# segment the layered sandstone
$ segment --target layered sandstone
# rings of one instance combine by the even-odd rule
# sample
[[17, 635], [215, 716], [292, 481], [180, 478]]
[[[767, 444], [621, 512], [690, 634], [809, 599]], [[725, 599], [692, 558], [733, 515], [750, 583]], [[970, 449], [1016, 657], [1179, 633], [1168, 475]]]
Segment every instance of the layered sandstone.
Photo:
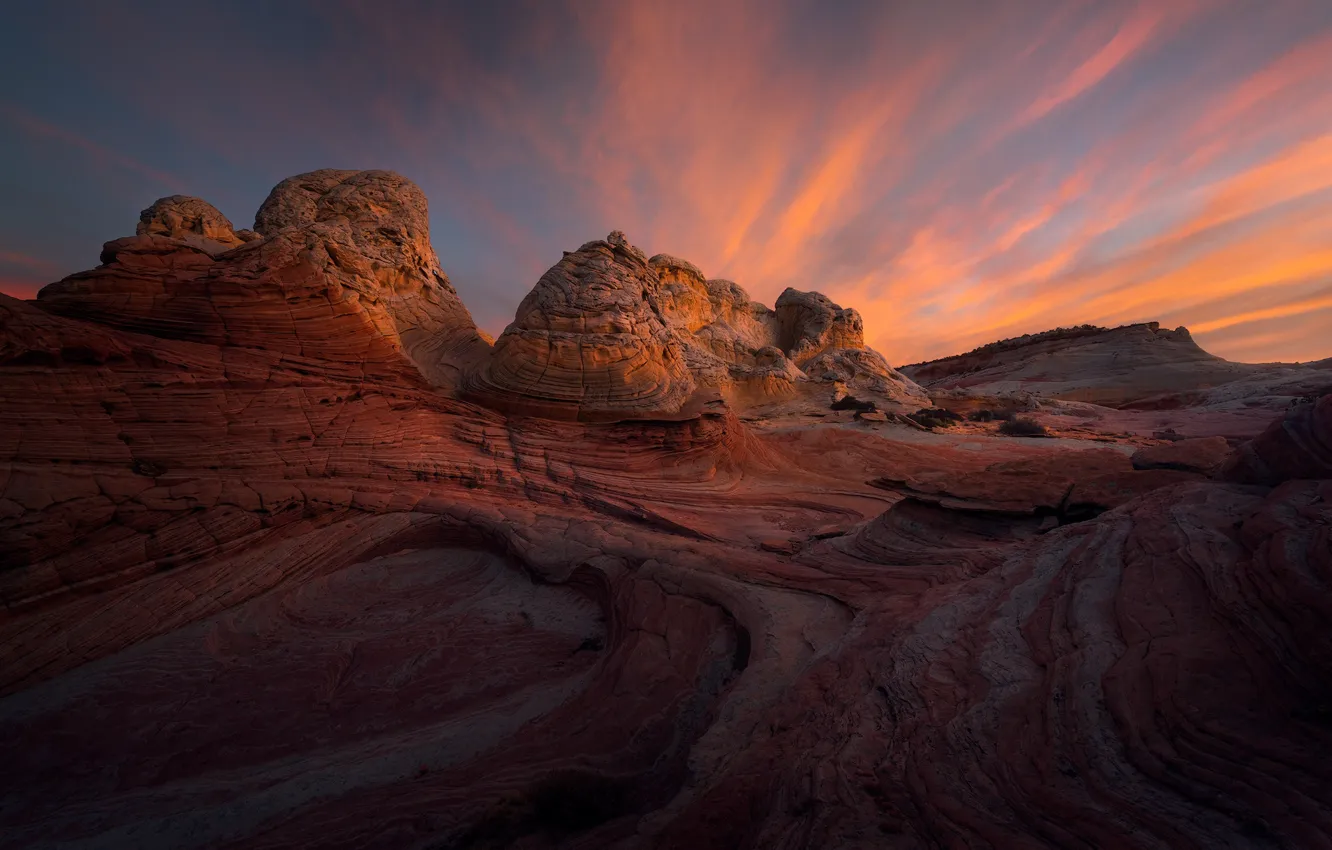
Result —
[[1194, 341], [1186, 328], [1163, 329], [1153, 322], [1108, 329], [1088, 326], [1050, 331], [990, 344], [968, 353], [903, 367], [902, 372], [929, 389], [965, 388], [980, 393], [1028, 391], [1050, 397], [1115, 407], [1147, 403], [1155, 397], [1203, 390], [1253, 376], [1271, 367], [1229, 362], [1203, 351]]
[[[287, 324], [247, 325], [243, 337], [192, 329], [166, 301], [60, 296], [62, 309], [0, 297], [0, 783], [0, 846], [653, 848], [1214, 847], [1332, 847], [1331, 680], [1332, 395], [1297, 405], [1207, 478], [1220, 443], [1178, 441], [1135, 456], [1117, 444], [876, 430], [847, 420], [755, 432], [726, 404], [698, 395], [675, 416], [644, 416], [703, 383], [690, 351], [709, 352], [735, 383], [765, 364], [806, 389], [845, 382], [809, 380], [821, 359], [859, 381], [874, 352], [855, 345], [853, 317], [822, 298], [787, 299], [789, 329], [726, 285], [613, 239], [590, 243], [552, 268], [487, 366], [482, 400], [503, 408], [499, 383], [528, 392], [538, 418], [477, 406], [424, 379], [400, 333], [377, 369], [363, 355], [390, 337], [369, 320], [341, 328], [343, 343], [290, 351]], [[382, 180], [338, 172], [303, 176], [280, 187], [257, 219], [263, 238], [217, 251], [218, 220], [177, 199], [147, 217], [166, 250], [118, 259], [121, 282], [177, 286], [194, 261], [224, 277], [252, 262], [255, 304], [295, 288], [285, 247], [312, 238], [375, 280], [380, 306], [417, 286], [411, 253], [358, 228], [380, 216]], [[612, 422], [567, 421], [583, 409], [631, 411]], [[523, 372], [539, 356], [555, 372], [551, 381]], [[604, 379], [602, 396], [586, 396], [586, 375]]]
[[1307, 478], [1321, 479], [1332, 478], [1332, 394], [1327, 394], [1315, 401], [1297, 406], [1285, 416], [1275, 421], [1257, 437], [1241, 446], [1225, 463], [1222, 474], [1226, 479], [1241, 483], [1274, 485], [1290, 479]]
[[645, 255], [616, 231], [606, 239], [587, 243], [548, 270], [518, 308], [514, 321], [497, 340], [492, 355], [472, 380], [472, 396], [493, 407], [514, 413], [560, 419], [648, 418], [679, 414], [696, 389], [679, 341], [668, 328], [651, 293], [657, 282]]
[[339, 361], [364, 363], [368, 371], [414, 370], [444, 390], [458, 386], [462, 372], [486, 352], [487, 344], [440, 267], [429, 241], [426, 201], [418, 186], [392, 172], [324, 170], [289, 179], [275, 188], [257, 215], [255, 232], [234, 233], [229, 221], [204, 201], [182, 196], [161, 199], [142, 213], [137, 235], [106, 243], [98, 269], [76, 274], [41, 290], [38, 303], [53, 312], [159, 336], [226, 346], [256, 348]]
[[713, 390], [738, 406], [791, 399], [811, 389], [825, 406], [850, 390], [914, 409], [929, 401], [923, 392], [864, 344], [862, 322], [856, 311], [841, 308], [824, 295], [786, 290], [774, 310], [751, 301], [746, 291], [731, 281], [707, 279], [693, 263], [663, 253], [648, 258], [618, 231], [569, 253], [545, 274], [519, 307], [514, 321], [496, 342], [494, 353], [469, 382], [471, 397], [486, 405], [524, 415], [591, 421], [684, 415], [696, 390]]

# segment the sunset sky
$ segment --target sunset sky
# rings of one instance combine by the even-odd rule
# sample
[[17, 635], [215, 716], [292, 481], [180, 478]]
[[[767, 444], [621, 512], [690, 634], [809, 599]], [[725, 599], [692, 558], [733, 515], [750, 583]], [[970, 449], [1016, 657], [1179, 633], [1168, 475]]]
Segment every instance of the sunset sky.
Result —
[[1206, 349], [1237, 361], [1310, 360], [1332, 356], [1332, 2], [1325, 0], [802, 2], [711, 0], [498, 3], [310, 2], [194, 4], [173, 2], [11, 4], [0, 42], [6, 85], [0, 97], [0, 291], [29, 298], [45, 283], [96, 264], [102, 242], [132, 233], [140, 210], [162, 195], [203, 196], [244, 228], [273, 184], [291, 174], [327, 167], [392, 169], [420, 183], [430, 200], [432, 237], [444, 268], [481, 325], [496, 333], [559, 252], [619, 228], [646, 251], [679, 255], [770, 304], [786, 286], [819, 290], [863, 313], [869, 342], [898, 364], [955, 353], [992, 340], [1074, 323], [1187, 325]]

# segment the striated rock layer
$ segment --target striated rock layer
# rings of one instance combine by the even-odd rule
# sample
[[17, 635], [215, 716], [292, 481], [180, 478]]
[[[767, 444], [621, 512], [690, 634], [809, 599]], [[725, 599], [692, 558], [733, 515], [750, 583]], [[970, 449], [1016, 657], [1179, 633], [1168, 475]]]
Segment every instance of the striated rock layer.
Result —
[[549, 418], [580, 419], [648, 418], [679, 413], [696, 389], [677, 339], [668, 329], [650, 294], [657, 282], [644, 254], [615, 232], [606, 240], [590, 241], [551, 268], [519, 306], [515, 320], [497, 340], [493, 354], [471, 381], [471, 395], [508, 412]]
[[1308, 390], [1332, 388], [1332, 363], [1306, 364], [1248, 364], [1226, 361], [1199, 348], [1185, 327], [1166, 330], [1151, 322], [1109, 329], [1090, 326], [1063, 328], [986, 345], [964, 354], [902, 367], [903, 373], [931, 390], [965, 389], [982, 394], [1033, 392], [1043, 396], [1119, 408], [1165, 409], [1226, 402], [1225, 392], [1207, 393], [1209, 389], [1237, 385], [1246, 397], [1281, 394], [1283, 402]]
[[784, 292], [773, 310], [751, 301], [744, 290], [730, 281], [706, 279], [694, 264], [662, 253], [649, 258], [617, 230], [605, 239], [587, 243], [552, 267], [518, 308], [515, 320], [498, 339], [492, 356], [469, 380], [469, 396], [487, 406], [522, 415], [590, 421], [677, 416], [698, 404], [697, 390], [711, 390], [741, 407], [816, 394], [822, 407], [851, 392], [915, 411], [929, 401], [923, 392], [864, 344], [861, 316], [818, 293]]
[[[148, 211], [128, 258], [64, 282], [34, 304], [0, 297], [0, 749], [0, 848], [794, 848], [1332, 847], [1332, 636], [1332, 395], [1296, 407], [1213, 471], [1222, 443], [1182, 441], [1131, 456], [1129, 445], [871, 429], [867, 420], [756, 431], [705, 388], [735, 393], [760, 368], [789, 370], [800, 388], [823, 356], [861, 381], [855, 314], [798, 292], [769, 312], [677, 260], [651, 258], [614, 239], [590, 243], [551, 270], [466, 392], [502, 409], [501, 389], [520, 399], [520, 417], [454, 397], [421, 351], [452, 357], [461, 318], [433, 348], [409, 343], [394, 311], [426, 294], [410, 228], [368, 229], [414, 193], [373, 172], [318, 172], [282, 183], [257, 216], [257, 238], [216, 249], [225, 222], [194, 199], [168, 198]], [[378, 300], [346, 297], [348, 320], [270, 320], [288, 293], [331, 290], [345, 271]], [[226, 321], [180, 324], [206, 291]], [[320, 344], [292, 349], [293, 328], [321, 328]], [[316, 269], [331, 244], [344, 272]], [[318, 242], [292, 272], [289, 248]], [[544, 356], [550, 381], [523, 371]]]
[[38, 295], [40, 305], [53, 312], [162, 337], [268, 350], [335, 361], [360, 363], [373, 372], [416, 371], [432, 384], [448, 391], [458, 386], [462, 373], [489, 348], [443, 272], [429, 243], [426, 198], [413, 183], [391, 172], [322, 170], [288, 179], [275, 187], [256, 217], [255, 232], [234, 233], [229, 221], [204, 201], [183, 196], [164, 197], [142, 213], [137, 235], [105, 243], [101, 266], [45, 287]]

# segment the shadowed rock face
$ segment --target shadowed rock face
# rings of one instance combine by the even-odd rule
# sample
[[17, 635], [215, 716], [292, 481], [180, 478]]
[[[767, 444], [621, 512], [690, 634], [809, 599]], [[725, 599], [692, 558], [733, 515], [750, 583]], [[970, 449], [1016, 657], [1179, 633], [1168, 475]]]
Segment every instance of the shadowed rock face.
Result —
[[414, 184], [390, 172], [319, 171], [286, 180], [272, 192], [256, 219], [258, 233], [234, 234], [228, 221], [202, 200], [177, 196], [162, 199], [143, 212], [136, 236], [106, 243], [100, 267], [47, 286], [39, 294], [39, 303], [51, 311], [159, 336], [359, 363], [373, 372], [414, 371], [446, 391], [457, 386], [462, 372], [486, 352], [487, 344], [441, 270], [428, 239], [425, 196]]
[[1287, 480], [1299, 478], [1332, 478], [1332, 394], [1327, 394], [1312, 403], [1299, 406], [1282, 418], [1274, 422], [1260, 435], [1240, 447], [1226, 462], [1221, 474], [1227, 480], [1248, 484], [1275, 485]]
[[[369, 172], [319, 172], [284, 182], [257, 217], [263, 237], [219, 252], [220, 221], [187, 199], [166, 199], [106, 265], [32, 303], [0, 296], [0, 602], [0, 848], [63, 846], [170, 848], [814, 848], [1332, 847], [1332, 466], [1332, 395], [1294, 408], [1207, 477], [1221, 450], [1217, 439], [1161, 445], [1130, 458], [1133, 446], [912, 431], [851, 421], [758, 430], [721, 402], [700, 400], [677, 415], [603, 422], [513, 416], [458, 399], [430, 381], [398, 326], [402, 304], [434, 287], [411, 192]], [[617, 373], [660, 403], [704, 382], [690, 357], [715, 356], [735, 387], [766, 367], [804, 388], [819, 368], [862, 381], [876, 354], [851, 346], [849, 311], [803, 296], [791, 325], [811, 345], [780, 348], [778, 313], [752, 305], [739, 289], [613, 239], [585, 244], [546, 275], [487, 365], [564, 414], [583, 405], [571, 373], [559, 382], [525, 377], [537, 340], [661, 348], [642, 368], [673, 380], [637, 382], [632, 358], [578, 360], [578, 376]], [[346, 326], [295, 353], [292, 328], [331, 328], [334, 318], [276, 321], [273, 305], [315, 290], [355, 289]], [[228, 318], [211, 326], [172, 301], [192, 298]], [[572, 373], [565, 350], [547, 364]]]
[[778, 346], [788, 351], [797, 362], [801, 363], [829, 349], [864, 349], [863, 323], [859, 314], [853, 309], [842, 309], [826, 296], [816, 292], [800, 292], [788, 287], [776, 301], [776, 314], [778, 330]]

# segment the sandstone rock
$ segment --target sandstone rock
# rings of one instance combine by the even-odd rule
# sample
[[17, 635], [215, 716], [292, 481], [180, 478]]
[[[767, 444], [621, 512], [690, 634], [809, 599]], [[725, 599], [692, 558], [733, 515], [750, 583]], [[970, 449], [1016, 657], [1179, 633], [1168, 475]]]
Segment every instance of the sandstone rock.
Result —
[[743, 405], [795, 398], [805, 381], [846, 381], [860, 392], [910, 407], [929, 403], [924, 392], [890, 367], [881, 355], [864, 346], [862, 322], [855, 310], [844, 310], [820, 293], [802, 293], [790, 288], [779, 298], [777, 311], [751, 301], [741, 286], [726, 280], [708, 280], [693, 263], [661, 253], [648, 260], [660, 279], [654, 293], [662, 314], [681, 340], [689, 368], [700, 385], [721, 388], [736, 402]]
[[215, 243], [223, 250], [243, 244], [246, 240], [235, 232], [231, 222], [210, 204], [197, 197], [174, 195], [162, 198], [141, 212], [136, 234], [140, 236], [161, 236], [189, 241], [198, 240]]
[[878, 352], [868, 348], [841, 348], [823, 351], [804, 363], [804, 373], [813, 381], [834, 382], [840, 392], [852, 392], [858, 396], [875, 397], [892, 400], [908, 411], [930, 406], [930, 398], [918, 385], [890, 366]]
[[1175, 469], [1210, 474], [1218, 470], [1230, 453], [1229, 443], [1223, 436], [1177, 440], [1164, 445], [1145, 447], [1135, 452], [1131, 459], [1134, 469]]
[[1109, 329], [1089, 326], [1055, 330], [989, 344], [962, 355], [902, 367], [903, 373], [929, 389], [966, 388], [986, 394], [1018, 390], [1032, 391], [1054, 398], [1118, 407], [1185, 390], [1195, 391], [1224, 384], [1253, 374], [1262, 367], [1228, 362], [1199, 348], [1185, 327], [1165, 331], [1154, 322]]
[[652, 295], [659, 281], [640, 250], [628, 244], [618, 231], [605, 240], [586, 243], [547, 271], [517, 310], [514, 321], [497, 340], [492, 355], [471, 381], [470, 395], [486, 405], [514, 413], [560, 419], [609, 420], [678, 414], [696, 390], [694, 380], [686, 365], [680, 341], [666, 324]]
[[287, 227], [298, 227], [320, 220], [319, 210], [321, 200], [345, 181], [363, 173], [355, 170], [323, 169], [287, 178], [274, 187], [256, 214], [253, 230], [267, 237]]
[[1276, 485], [1288, 480], [1332, 478], [1332, 394], [1328, 394], [1311, 403], [1298, 406], [1284, 417], [1272, 423], [1262, 434], [1240, 447], [1225, 463], [1221, 476], [1228, 480], [1248, 484]]
[[815, 356], [831, 349], [864, 349], [863, 322], [858, 312], [853, 309], [844, 309], [819, 292], [801, 292], [789, 287], [776, 299], [776, 313], [778, 332], [778, 346], [784, 350], [800, 365]]
[[[570, 254], [546, 276], [513, 329], [512, 363], [533, 359], [523, 337], [661, 347], [644, 369], [688, 377], [690, 346], [720, 360], [738, 386], [760, 369], [783, 371], [826, 412], [838, 392], [847, 411], [809, 427], [749, 428], [715, 391], [696, 391], [676, 414], [601, 423], [512, 417], [452, 398], [406, 358], [397, 309], [432, 263], [414, 247], [414, 212], [381, 208], [380, 179], [340, 173], [297, 180], [265, 207], [264, 237], [227, 250], [158, 232], [109, 243], [103, 276], [139, 314], [85, 298], [97, 324], [0, 295], [0, 761], [0, 842], [8, 846], [726, 848], [1326, 846], [1332, 833], [1332, 642], [1330, 397], [1298, 407], [1227, 461], [1228, 482], [1177, 469], [1139, 469], [1118, 449], [848, 426], [852, 408], [909, 421], [856, 403], [868, 349], [826, 347], [830, 380], [812, 380], [772, 338], [747, 340], [743, 316], [765, 321], [730, 289], [701, 279], [681, 262], [648, 259], [616, 233]], [[562, 415], [582, 404], [557, 396], [585, 373], [639, 377], [621, 360], [582, 357], [550, 360], [563, 383], [518, 375]], [[358, 293], [342, 314], [282, 326], [273, 305], [337, 288]], [[278, 343], [291, 328], [323, 331], [298, 353]], [[735, 331], [733, 349], [698, 342]], [[228, 317], [207, 327], [203, 303]], [[839, 341], [827, 327], [805, 338]]]
[[[889, 837], [952, 836], [961, 847], [1017, 840], [1037, 846], [1244, 846], [1258, 822], [1275, 843], [1311, 847], [1332, 831], [1331, 736], [1320, 712], [1332, 657], [1324, 627], [1331, 482], [1291, 481], [1269, 491], [1214, 482], [1177, 470], [1134, 471], [1122, 452], [996, 445], [986, 451], [888, 441], [881, 430], [824, 427], [756, 436], [722, 407], [683, 420], [594, 424], [500, 417], [399, 374], [366, 375], [361, 364], [134, 334], [0, 299], [0, 735], [2, 832], [15, 846], [161, 844], [184, 847], [575, 845], [589, 847], [874, 847]], [[634, 255], [605, 242], [589, 253], [631, 267]], [[864, 481], [894, 475], [887, 490]]]
[[53, 312], [159, 336], [360, 362], [370, 369], [417, 371], [435, 385], [451, 391], [489, 346], [439, 267], [429, 242], [425, 197], [414, 184], [390, 172], [321, 171], [283, 181], [260, 209], [256, 229], [268, 238], [243, 237], [231, 232], [230, 223], [205, 202], [181, 196], [163, 199], [144, 212], [138, 236], [106, 243], [100, 268], [71, 276], [40, 291], [39, 304]]

